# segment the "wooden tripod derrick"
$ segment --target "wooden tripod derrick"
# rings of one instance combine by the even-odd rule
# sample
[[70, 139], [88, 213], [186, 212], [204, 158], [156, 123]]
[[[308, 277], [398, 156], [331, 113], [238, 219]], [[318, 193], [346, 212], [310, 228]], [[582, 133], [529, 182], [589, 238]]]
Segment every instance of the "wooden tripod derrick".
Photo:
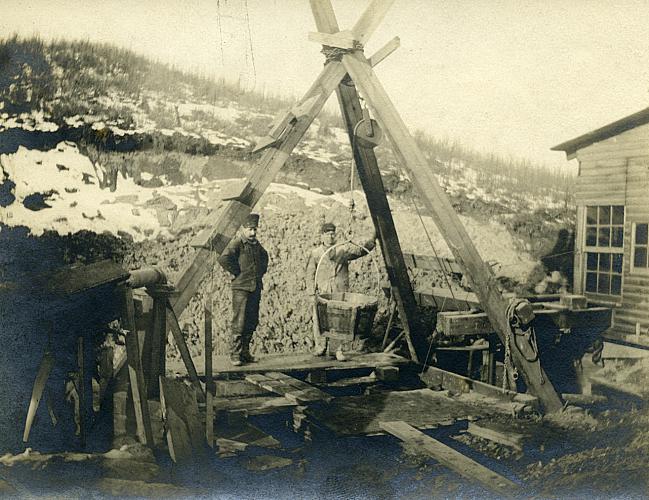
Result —
[[[340, 30], [330, 0], [309, 0], [319, 32], [310, 34], [310, 39], [324, 45], [328, 60], [320, 74], [296, 107], [276, 122], [269, 134], [256, 148], [262, 152], [241, 192], [227, 201], [206, 238], [206, 247], [198, 250], [185, 270], [177, 286], [179, 293], [171, 303], [172, 315], [179, 316], [214, 262], [214, 253], [220, 254], [275, 177], [335, 89], [350, 137], [359, 175], [382, 249], [391, 286], [404, 326], [406, 340], [413, 360], [419, 361], [422, 343], [417, 333], [416, 304], [373, 149], [354, 143], [354, 129], [363, 118], [357, 87], [388, 137], [400, 162], [409, 172], [415, 186], [457, 261], [463, 270], [501, 341], [506, 345], [512, 334], [508, 312], [509, 302], [502, 296], [491, 268], [482, 260], [443, 190], [437, 182], [423, 155], [376, 76], [372, 68], [398, 47], [398, 39], [394, 39], [368, 59], [363, 53], [363, 46], [376, 29], [395, 0], [373, 0], [351, 30]], [[512, 359], [530, 390], [537, 397], [547, 412], [559, 411], [563, 406], [561, 399], [537, 359], [532, 361], [513, 348]], [[170, 321], [173, 330], [179, 330], [176, 321]]]

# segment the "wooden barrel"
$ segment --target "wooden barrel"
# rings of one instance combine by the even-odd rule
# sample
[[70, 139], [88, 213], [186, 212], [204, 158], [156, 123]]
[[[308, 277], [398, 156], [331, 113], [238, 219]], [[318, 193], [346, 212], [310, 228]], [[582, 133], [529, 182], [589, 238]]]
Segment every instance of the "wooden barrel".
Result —
[[357, 338], [365, 338], [370, 335], [375, 315], [378, 308], [378, 302], [376, 298], [365, 294], [347, 292], [343, 293], [322, 294], [317, 297], [317, 308], [320, 331], [325, 336], [342, 340], [353, 340]]

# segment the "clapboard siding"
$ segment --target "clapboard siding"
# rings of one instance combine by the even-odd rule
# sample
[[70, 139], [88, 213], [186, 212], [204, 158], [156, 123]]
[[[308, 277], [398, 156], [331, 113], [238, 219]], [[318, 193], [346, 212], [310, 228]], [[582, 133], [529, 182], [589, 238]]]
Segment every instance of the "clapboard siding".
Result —
[[[584, 251], [585, 207], [592, 205], [625, 205], [624, 257], [622, 295], [618, 300], [614, 318], [615, 330], [621, 333], [635, 333], [637, 323], [643, 329], [649, 328], [649, 275], [631, 274], [632, 238], [633, 222], [649, 222], [649, 124], [629, 130], [611, 138], [592, 144], [577, 151], [575, 155], [579, 161], [579, 175], [576, 182], [575, 196], [577, 204], [577, 219], [574, 290], [578, 293], [584, 293], [583, 288], [585, 255]], [[591, 299], [598, 300], [601, 296], [586, 293]]]

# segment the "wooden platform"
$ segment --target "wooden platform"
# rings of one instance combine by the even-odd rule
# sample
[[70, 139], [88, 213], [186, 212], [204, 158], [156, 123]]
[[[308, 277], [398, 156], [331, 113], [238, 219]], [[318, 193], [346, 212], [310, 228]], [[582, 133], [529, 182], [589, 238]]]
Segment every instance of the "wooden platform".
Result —
[[307, 409], [306, 414], [315, 423], [329, 429], [339, 436], [380, 434], [384, 432], [379, 423], [394, 420], [401, 420], [416, 428], [427, 429], [449, 425], [457, 421], [508, 411], [506, 403], [500, 403], [492, 399], [471, 394], [450, 397], [446, 391], [433, 391], [429, 389], [406, 391], [389, 391], [360, 396], [352, 396], [336, 398], [327, 405]]
[[[349, 360], [342, 362], [330, 357], [318, 357], [311, 354], [270, 355], [257, 358], [256, 362], [239, 366], [232, 366], [228, 356], [213, 356], [213, 372], [215, 377], [221, 374], [280, 372], [285, 373], [324, 370], [350, 370], [362, 368], [371, 368], [406, 365], [412, 361], [397, 355], [388, 353], [368, 353], [366, 354], [346, 354]], [[167, 373], [172, 374], [187, 374], [181, 360], [167, 362]], [[200, 357], [193, 360], [199, 377], [205, 376], [204, 358]]]

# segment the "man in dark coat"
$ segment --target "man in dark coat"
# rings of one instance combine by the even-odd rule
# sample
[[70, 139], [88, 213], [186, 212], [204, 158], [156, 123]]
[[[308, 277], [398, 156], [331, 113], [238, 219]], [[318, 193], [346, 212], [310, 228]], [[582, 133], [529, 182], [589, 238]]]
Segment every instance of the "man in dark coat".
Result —
[[249, 351], [249, 347], [252, 336], [258, 324], [259, 314], [259, 307], [262, 289], [262, 278], [268, 267], [268, 254], [256, 238], [259, 220], [259, 214], [250, 214], [244, 223], [239, 235], [232, 239], [218, 260], [219, 264], [227, 271], [233, 275], [231, 284], [233, 313], [231, 329], [232, 335], [230, 357], [231, 363], [235, 366], [254, 361]]

